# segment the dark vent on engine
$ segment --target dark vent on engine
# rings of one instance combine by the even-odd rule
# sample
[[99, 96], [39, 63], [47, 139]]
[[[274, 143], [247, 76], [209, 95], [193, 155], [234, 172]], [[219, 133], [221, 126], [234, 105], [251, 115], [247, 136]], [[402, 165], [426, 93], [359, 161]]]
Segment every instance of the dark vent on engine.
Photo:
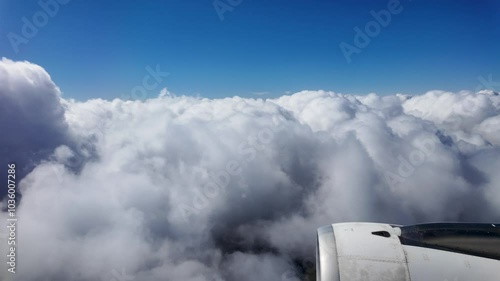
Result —
[[391, 234], [389, 232], [385, 231], [375, 231], [377, 232], [372, 232], [373, 235], [381, 236], [383, 237], [387, 237], [387, 238], [391, 236]]

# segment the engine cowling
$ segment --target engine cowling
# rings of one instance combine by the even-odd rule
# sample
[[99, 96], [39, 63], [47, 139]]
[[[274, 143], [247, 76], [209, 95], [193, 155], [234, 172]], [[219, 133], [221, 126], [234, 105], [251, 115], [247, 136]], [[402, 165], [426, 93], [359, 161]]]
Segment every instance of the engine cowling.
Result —
[[368, 223], [340, 223], [322, 227], [317, 230], [316, 271], [317, 281], [352, 281], [356, 280], [415, 281], [444, 280], [453, 281], [500, 280], [500, 228], [493, 224], [476, 224], [442, 223], [407, 226], [393, 226], [388, 224]]

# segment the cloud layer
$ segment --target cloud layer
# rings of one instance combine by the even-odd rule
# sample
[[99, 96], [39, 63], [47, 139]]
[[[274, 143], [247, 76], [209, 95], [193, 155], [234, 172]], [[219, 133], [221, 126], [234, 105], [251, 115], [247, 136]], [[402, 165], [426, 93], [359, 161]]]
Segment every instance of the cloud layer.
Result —
[[[14, 62], [4, 58], [0, 64], [0, 128], [12, 137], [1, 138], [2, 160], [19, 162], [29, 172], [18, 186], [23, 197], [18, 208], [19, 225], [18, 271], [12, 280], [139, 280], [144, 281], [167, 280], [205, 281], [234, 280], [303, 280], [314, 261], [315, 229], [321, 225], [345, 221], [372, 221], [405, 224], [435, 221], [498, 221], [500, 211], [500, 98], [496, 92], [484, 91], [478, 93], [433, 91], [421, 95], [363, 96], [346, 95], [323, 91], [304, 91], [275, 99], [244, 99], [239, 97], [220, 99], [177, 97], [166, 94], [145, 101], [91, 100], [84, 102], [63, 99], [50, 77], [41, 67], [25, 62]], [[6, 268], [1, 266], [0, 275], [7, 276]]]

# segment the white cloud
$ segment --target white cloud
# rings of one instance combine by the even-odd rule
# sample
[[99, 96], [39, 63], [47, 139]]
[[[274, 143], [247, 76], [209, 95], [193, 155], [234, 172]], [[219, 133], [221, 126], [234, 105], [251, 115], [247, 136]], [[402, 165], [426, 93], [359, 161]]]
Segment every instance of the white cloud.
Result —
[[[146, 101], [94, 100], [79, 102], [60, 98], [59, 91], [42, 67], [25, 62], [14, 62], [4, 59], [0, 65], [0, 91], [3, 107], [15, 109], [8, 115], [17, 117], [16, 126], [9, 127], [8, 116], [2, 112], [0, 130], [10, 129], [14, 135], [31, 134], [38, 141], [18, 144], [11, 141], [5, 144], [24, 151], [49, 150], [50, 154], [25, 161], [36, 161], [35, 167], [20, 184], [23, 196], [19, 210], [19, 267], [14, 280], [113, 280], [118, 273], [137, 280], [278, 280], [294, 280], [298, 261], [314, 258], [314, 233], [317, 226], [342, 221], [375, 221], [401, 224], [444, 220], [475, 221], [495, 220], [500, 214], [499, 170], [500, 166], [499, 96], [487, 91], [481, 93], [432, 91], [420, 96], [355, 96], [323, 91], [305, 91], [275, 99], [245, 99], [239, 98], [211, 99], [163, 95]], [[5, 267], [1, 267], [0, 274], [7, 274]]]
[[[6, 167], [8, 163], [14, 162], [18, 165], [17, 172], [19, 177], [26, 175], [40, 159], [47, 157], [57, 146], [71, 142], [67, 137], [67, 125], [64, 118], [64, 109], [60, 102], [60, 91], [51, 80], [49, 74], [40, 66], [26, 62], [15, 62], [3, 57], [0, 63], [0, 127], [2, 134], [0, 141], [0, 167]], [[7, 182], [6, 173], [1, 173], [0, 181]], [[6, 189], [0, 189], [0, 198], [6, 194]]]

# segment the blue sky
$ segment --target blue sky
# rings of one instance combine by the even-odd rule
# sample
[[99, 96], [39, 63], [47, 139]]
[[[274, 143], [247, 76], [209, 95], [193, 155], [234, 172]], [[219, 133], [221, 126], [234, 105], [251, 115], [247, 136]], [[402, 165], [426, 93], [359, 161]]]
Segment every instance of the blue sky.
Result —
[[[387, 10], [389, 1], [305, 0], [243, 0], [220, 18], [211, 0], [177, 0], [151, 1], [123, 0], [94, 1], [72, 0], [60, 7], [27, 43], [19, 44], [16, 54], [9, 38], [10, 32], [22, 37], [23, 17], [33, 23], [33, 16], [42, 9], [37, 0], [0, 0], [0, 55], [15, 60], [27, 60], [43, 66], [51, 75], [66, 97], [81, 100], [99, 97], [109, 99], [129, 94], [148, 74], [146, 67], [158, 68], [170, 74], [150, 91], [150, 95], [156, 95], [164, 86], [176, 94], [195, 95], [216, 98], [236, 95], [249, 97], [256, 93], [268, 93], [267, 97], [279, 96], [287, 92], [322, 89], [346, 93], [363, 94], [374, 92], [381, 94], [405, 93], [418, 94], [433, 89], [456, 91], [463, 89], [474, 90], [479, 83], [478, 77], [491, 75], [500, 81], [500, 2], [493, 0], [476, 1], [450, 0], [437, 1], [425, 0], [400, 0], [399, 13], [391, 15], [391, 19], [358, 54], [353, 54], [349, 64], [338, 44], [345, 42], [354, 46], [355, 26], [364, 31], [366, 24], [375, 19], [370, 11]], [[239, 2], [235, 0], [216, 0], [226, 4]]]

